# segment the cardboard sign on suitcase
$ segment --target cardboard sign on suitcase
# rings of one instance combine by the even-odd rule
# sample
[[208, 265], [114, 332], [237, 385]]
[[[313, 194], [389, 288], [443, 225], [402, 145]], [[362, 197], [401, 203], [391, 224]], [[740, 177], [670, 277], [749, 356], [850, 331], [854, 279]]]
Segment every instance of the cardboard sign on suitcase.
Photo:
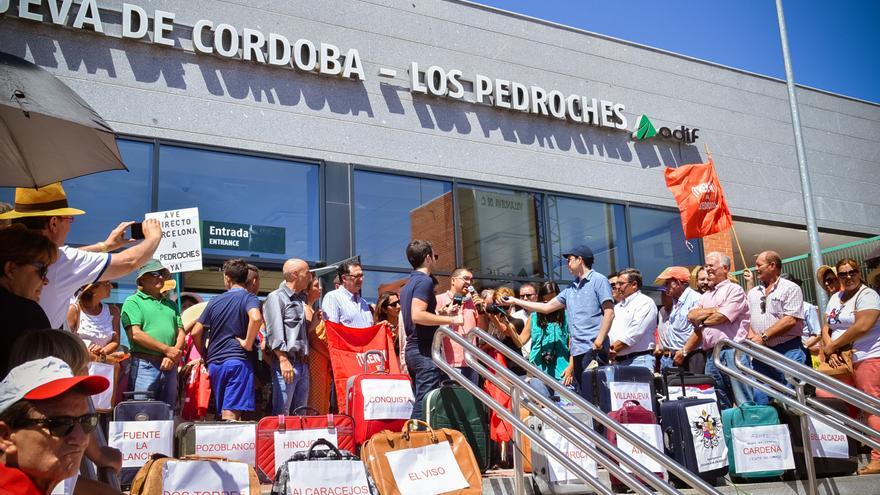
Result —
[[[609, 418], [619, 423], [659, 450], [663, 450], [662, 434], [655, 413], [643, 407], [636, 401], [627, 401], [621, 408], [608, 414]], [[667, 475], [665, 468], [647, 455], [643, 453], [628, 441], [618, 435], [609, 428], [606, 432], [607, 439], [619, 447], [624, 453], [631, 453], [632, 462], [646, 467], [662, 479], [666, 479]], [[613, 486], [617, 487], [624, 486], [623, 482], [612, 475], [610, 479]], [[627, 466], [621, 465], [624, 470], [632, 472]]]
[[176, 448], [178, 457], [195, 455], [200, 456], [223, 457], [229, 460], [244, 462], [250, 465], [256, 465], [256, 422], [186, 422], [178, 425], [175, 432]]
[[304, 495], [304, 493], [325, 494], [346, 494], [369, 495], [375, 492], [369, 482], [364, 464], [359, 457], [347, 450], [339, 449], [327, 440], [319, 439], [306, 451], [299, 451], [286, 461], [279, 461], [279, 465], [272, 488], [271, 495]]
[[139, 470], [131, 485], [131, 495], [160, 495], [194, 493], [236, 493], [242, 495], [261, 495], [261, 485], [253, 467], [244, 463], [212, 458], [202, 458], [195, 456], [179, 459], [159, 455], [155, 455]]

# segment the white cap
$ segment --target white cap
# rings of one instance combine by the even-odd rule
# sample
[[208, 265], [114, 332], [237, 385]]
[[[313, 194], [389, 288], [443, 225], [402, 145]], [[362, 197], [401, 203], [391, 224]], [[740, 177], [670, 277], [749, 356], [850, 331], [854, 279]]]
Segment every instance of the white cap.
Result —
[[24, 399], [35, 400], [43, 400], [56, 397], [68, 391], [78, 385], [83, 385], [90, 395], [99, 393], [109, 388], [109, 382], [106, 378], [99, 376], [83, 376], [75, 377], [67, 364], [58, 358], [52, 356], [24, 363], [12, 369], [6, 377], [0, 384], [0, 413], [5, 411], [14, 404]]

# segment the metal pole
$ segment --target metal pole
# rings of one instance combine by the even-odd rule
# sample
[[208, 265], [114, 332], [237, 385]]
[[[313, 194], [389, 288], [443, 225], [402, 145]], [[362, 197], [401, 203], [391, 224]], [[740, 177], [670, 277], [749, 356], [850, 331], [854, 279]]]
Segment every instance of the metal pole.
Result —
[[[513, 434], [512, 451], [514, 470], [514, 492], [518, 495], [525, 495], [524, 469], [522, 453], [522, 436], [518, 428], [513, 428]], [[520, 393], [517, 388], [511, 386], [511, 407], [513, 414], [519, 417], [521, 404]]]
[[[809, 428], [810, 424], [810, 419], [807, 414], [803, 414], [798, 417], [801, 425], [801, 440], [803, 444], [805, 465], [808, 475], [808, 491], [809, 495], [817, 495], [818, 491], [814, 461], [812, 453], [812, 441]], [[806, 394], [804, 388], [804, 383], [800, 382], [797, 386], [796, 392], [798, 400], [802, 405], [806, 407]]]
[[783, 11], [782, 0], [776, 0], [776, 6], [784, 63], [791, 115], [803, 197], [807, 231], [809, 239], [811, 264], [814, 277], [814, 289], [817, 295], [817, 300], [821, 314], [823, 314], [828, 301], [827, 296], [820, 282], [815, 276], [823, 262], [813, 202], [811, 183], [808, 169], [795, 88]]

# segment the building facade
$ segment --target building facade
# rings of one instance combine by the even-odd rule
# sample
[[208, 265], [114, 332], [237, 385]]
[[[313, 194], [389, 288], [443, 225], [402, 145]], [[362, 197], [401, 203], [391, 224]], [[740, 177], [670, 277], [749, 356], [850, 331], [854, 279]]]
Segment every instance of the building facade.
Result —
[[[568, 273], [556, 262], [563, 249], [586, 242], [592, 246], [602, 273], [635, 265], [650, 282], [667, 264], [699, 264], [705, 243], [684, 240], [675, 204], [663, 181], [664, 168], [706, 161], [710, 150], [734, 217], [748, 223], [796, 228], [805, 221], [785, 83], [774, 79], [465, 2], [455, 1], [342, 0], [245, 2], [113, 0], [56, 3], [36, 0], [0, 2], [0, 49], [45, 67], [83, 97], [115, 129], [128, 172], [114, 171], [66, 182], [71, 203], [88, 211], [72, 228], [71, 244], [90, 243], [103, 238], [119, 221], [142, 218], [144, 212], [199, 207], [207, 264], [242, 255], [273, 271], [289, 256], [331, 262], [358, 254], [368, 271], [364, 294], [372, 298], [376, 287], [409, 271], [403, 249], [412, 236], [434, 241], [444, 271], [466, 264], [488, 285], [503, 280], [567, 279]], [[858, 237], [879, 234], [880, 105], [801, 87], [798, 94], [819, 226], [825, 233]], [[720, 245], [732, 250], [730, 238], [721, 236]]]

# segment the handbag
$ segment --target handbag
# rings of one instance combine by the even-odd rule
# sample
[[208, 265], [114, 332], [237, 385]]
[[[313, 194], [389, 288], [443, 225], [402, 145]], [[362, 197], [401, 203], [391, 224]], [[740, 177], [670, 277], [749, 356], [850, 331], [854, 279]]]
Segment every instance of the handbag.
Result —
[[830, 376], [834, 376], [839, 378], [852, 377], [854, 372], [853, 363], [853, 351], [850, 345], [836, 352], [844, 362], [844, 366], [832, 367], [827, 361], [827, 355], [824, 360], [820, 361], [817, 370], [822, 373]]
[[[482, 479], [477, 461], [463, 434], [458, 431], [449, 429], [432, 429], [424, 422], [412, 420], [405, 423], [401, 432], [383, 431], [374, 435], [364, 443], [361, 449], [361, 458], [381, 495], [418, 495], [436, 493], [444, 493], [464, 495], [477, 495], [482, 493]], [[421, 424], [428, 430], [416, 431], [411, 428]]]

